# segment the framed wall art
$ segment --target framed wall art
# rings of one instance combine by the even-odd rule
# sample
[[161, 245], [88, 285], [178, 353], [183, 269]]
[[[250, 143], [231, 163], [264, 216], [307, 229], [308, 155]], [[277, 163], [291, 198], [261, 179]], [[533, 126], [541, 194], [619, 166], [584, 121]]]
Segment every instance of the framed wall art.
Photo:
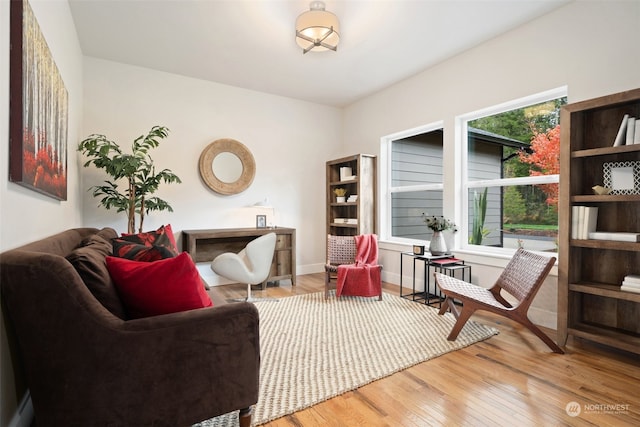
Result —
[[67, 200], [67, 142], [68, 120], [68, 94], [64, 83], [28, 1], [24, 0], [11, 1], [10, 32], [11, 47], [10, 54], [10, 91], [9, 180], [16, 183], [59, 200]]

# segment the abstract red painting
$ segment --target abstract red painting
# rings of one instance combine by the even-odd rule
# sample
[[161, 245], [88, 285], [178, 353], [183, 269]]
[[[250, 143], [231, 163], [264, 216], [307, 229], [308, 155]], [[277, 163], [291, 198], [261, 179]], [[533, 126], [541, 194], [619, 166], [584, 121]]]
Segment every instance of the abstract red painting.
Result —
[[11, 181], [62, 201], [67, 199], [67, 138], [68, 116], [68, 94], [62, 78], [28, 1], [24, 0], [11, 0], [11, 11], [10, 94], [10, 142], [9, 177]]

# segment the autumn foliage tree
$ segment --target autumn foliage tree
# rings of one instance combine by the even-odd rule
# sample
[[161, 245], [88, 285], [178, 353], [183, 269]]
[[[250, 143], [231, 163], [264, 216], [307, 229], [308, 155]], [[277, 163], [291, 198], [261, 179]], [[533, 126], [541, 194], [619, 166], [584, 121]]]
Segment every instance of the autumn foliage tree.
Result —
[[36, 148], [36, 137], [30, 129], [25, 128], [23, 132], [23, 181], [35, 187], [44, 190], [49, 193], [62, 200], [66, 200], [67, 194], [66, 158], [61, 161], [59, 154], [47, 140], [45, 133], [40, 134], [38, 140], [38, 148]]
[[[559, 174], [560, 166], [559, 158], [560, 146], [560, 125], [556, 125], [553, 129], [549, 129], [545, 132], [538, 132], [534, 131], [534, 135], [531, 141], [531, 153], [523, 151], [518, 154], [521, 161], [532, 165], [530, 172], [530, 176], [535, 176]], [[551, 206], [557, 209], [558, 201], [558, 184], [541, 184], [538, 185], [547, 196], [546, 203]]]

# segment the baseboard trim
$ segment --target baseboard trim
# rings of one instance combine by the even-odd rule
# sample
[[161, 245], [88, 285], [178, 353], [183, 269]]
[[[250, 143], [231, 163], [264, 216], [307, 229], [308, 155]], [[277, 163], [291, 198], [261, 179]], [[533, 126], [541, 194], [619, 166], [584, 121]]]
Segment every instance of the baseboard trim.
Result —
[[33, 423], [34, 416], [34, 412], [30, 395], [29, 391], [27, 391], [21, 400], [16, 410], [16, 412], [9, 423], [8, 427], [30, 427]]

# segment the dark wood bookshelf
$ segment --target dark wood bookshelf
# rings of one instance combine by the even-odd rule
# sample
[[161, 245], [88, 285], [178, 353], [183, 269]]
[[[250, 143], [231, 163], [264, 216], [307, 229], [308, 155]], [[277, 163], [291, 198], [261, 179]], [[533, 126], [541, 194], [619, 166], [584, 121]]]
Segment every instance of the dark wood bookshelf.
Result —
[[564, 346], [570, 335], [620, 349], [640, 354], [640, 294], [620, 290], [622, 282], [627, 275], [640, 273], [640, 243], [619, 241], [571, 238], [572, 210], [573, 205], [598, 206], [597, 231], [618, 232], [640, 232], [640, 194], [615, 195], [595, 195], [591, 188], [596, 185], [603, 185], [603, 165], [607, 162], [621, 162], [640, 161], [640, 144], [612, 146], [624, 115], [640, 118], [640, 88], [624, 92], [566, 105], [561, 110], [561, 146], [560, 169], [558, 299], [558, 344]]

